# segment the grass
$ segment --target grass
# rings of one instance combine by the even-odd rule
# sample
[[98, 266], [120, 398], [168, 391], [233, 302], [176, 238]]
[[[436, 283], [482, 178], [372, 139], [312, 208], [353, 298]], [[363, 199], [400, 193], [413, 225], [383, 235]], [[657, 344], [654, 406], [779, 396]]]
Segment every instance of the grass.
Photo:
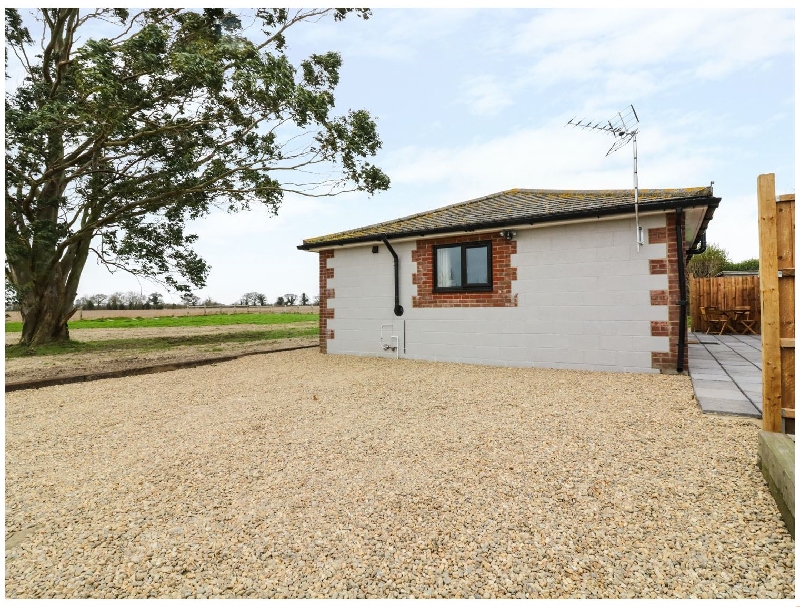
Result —
[[[17, 345], [6, 345], [6, 360], [28, 356], [47, 356], [91, 352], [126, 351], [137, 350], [142, 352], [167, 349], [186, 346], [214, 346], [227, 343], [239, 343], [318, 335], [318, 326], [306, 326], [260, 331], [243, 331], [205, 335], [172, 336], [94, 341], [71, 341], [61, 344], [52, 344], [33, 348]], [[223, 351], [218, 347], [211, 347], [211, 352]], [[307, 320], [309, 315], [298, 315]]]
[[[221, 326], [228, 325], [253, 324], [261, 325], [284, 324], [299, 322], [318, 321], [318, 315], [314, 314], [287, 313], [283, 314], [267, 313], [255, 313], [253, 314], [215, 314], [200, 316], [129, 317], [92, 319], [93, 320], [73, 320], [68, 323], [70, 329], [113, 329], [138, 328]], [[5, 332], [20, 332], [22, 328], [22, 322], [6, 322]]]

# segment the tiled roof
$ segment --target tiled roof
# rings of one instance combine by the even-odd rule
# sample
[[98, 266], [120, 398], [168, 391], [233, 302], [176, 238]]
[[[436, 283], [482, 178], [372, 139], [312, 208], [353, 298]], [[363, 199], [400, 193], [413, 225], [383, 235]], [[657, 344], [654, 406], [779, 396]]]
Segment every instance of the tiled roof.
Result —
[[[306, 249], [317, 248], [323, 245], [375, 240], [384, 234], [390, 238], [452, 232], [487, 227], [495, 227], [525, 223], [539, 223], [563, 219], [603, 215], [629, 213], [633, 211], [633, 190], [551, 190], [513, 189], [397, 219], [342, 232], [307, 239], [297, 248]], [[681, 201], [685, 201], [687, 206], [698, 206], [704, 204], [717, 204], [719, 199], [714, 198], [712, 188], [705, 187], [666, 189], [643, 189], [639, 191], [640, 211], [670, 207]]]

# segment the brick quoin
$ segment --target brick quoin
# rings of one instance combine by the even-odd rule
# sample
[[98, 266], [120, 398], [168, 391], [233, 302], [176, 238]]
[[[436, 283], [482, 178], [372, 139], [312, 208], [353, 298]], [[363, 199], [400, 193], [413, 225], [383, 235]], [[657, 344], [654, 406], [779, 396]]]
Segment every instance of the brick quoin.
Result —
[[667, 242], [667, 235], [666, 228], [661, 227], [659, 228], [652, 228], [648, 229], [648, 244], [658, 244]]
[[668, 274], [667, 259], [650, 259], [649, 262], [649, 272], [651, 275], [662, 274]]
[[651, 321], [651, 336], [669, 336], [668, 321]]
[[[659, 321], [666, 325], [667, 331], [666, 335], [669, 339], [669, 352], [654, 352], [651, 356], [652, 367], [664, 371], [673, 371], [677, 369], [680, 310], [680, 293], [678, 271], [678, 253], [683, 254], [685, 263], [685, 251], [683, 246], [679, 247], [677, 241], [675, 232], [676, 222], [676, 216], [674, 212], [667, 215], [667, 228], [649, 229], [650, 242], [653, 243], [653, 233], [659, 230], [664, 230], [664, 235], [667, 246], [667, 265], [668, 291], [651, 291], [651, 304], [656, 305], [668, 305], [668, 321]], [[688, 340], [684, 339], [684, 368], [688, 368]], [[654, 302], [654, 293], [659, 293], [658, 299], [659, 303]], [[685, 215], [681, 218], [684, 223], [682, 233], [685, 229]], [[666, 301], [662, 301], [663, 297], [659, 294], [666, 294]], [[653, 330], [653, 323], [651, 323], [651, 333]]]
[[[517, 241], [508, 241], [496, 234], [482, 234], [480, 235], [467, 235], [416, 241], [416, 247], [411, 254], [411, 260], [417, 264], [417, 270], [412, 276], [412, 283], [417, 286], [417, 295], [412, 296], [412, 307], [417, 308], [469, 307], [516, 307], [518, 303], [517, 295], [512, 293], [512, 281], [517, 280], [517, 268], [511, 266], [511, 255], [517, 253]], [[492, 241], [492, 270], [493, 288], [491, 292], [452, 292], [438, 293], [434, 292], [433, 259], [433, 246], [438, 245], [481, 241]]]
[[334, 250], [329, 249], [319, 251], [319, 292], [320, 296], [319, 307], [319, 334], [320, 352], [326, 354], [327, 352], [327, 341], [334, 338], [334, 331], [327, 328], [327, 324], [328, 320], [334, 318], [334, 310], [328, 308], [328, 300], [335, 298], [335, 290], [327, 287], [328, 280], [334, 277], [334, 269], [326, 267], [328, 260], [334, 257]]
[[668, 291], [664, 290], [650, 290], [650, 297], [651, 305], [668, 305]]

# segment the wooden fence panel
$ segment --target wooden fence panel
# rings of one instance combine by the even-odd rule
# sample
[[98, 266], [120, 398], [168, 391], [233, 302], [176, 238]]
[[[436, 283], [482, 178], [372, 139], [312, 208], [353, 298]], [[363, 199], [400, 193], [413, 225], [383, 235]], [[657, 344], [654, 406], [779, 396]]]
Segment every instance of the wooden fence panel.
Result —
[[707, 278], [696, 278], [690, 275], [689, 282], [689, 292], [691, 324], [693, 331], [704, 332], [708, 329], [701, 314], [700, 307], [713, 306], [722, 309], [730, 309], [741, 306], [748, 306], [753, 310], [757, 321], [756, 330], [760, 327], [761, 316], [760, 285], [758, 276], [730, 276]]

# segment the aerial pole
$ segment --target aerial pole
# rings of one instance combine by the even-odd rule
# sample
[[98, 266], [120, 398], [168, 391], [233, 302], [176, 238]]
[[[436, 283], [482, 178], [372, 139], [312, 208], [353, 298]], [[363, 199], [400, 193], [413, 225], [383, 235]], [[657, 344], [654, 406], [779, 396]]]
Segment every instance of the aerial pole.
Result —
[[616, 140], [605, 156], [607, 156], [631, 142], [633, 143], [633, 169], [634, 209], [635, 215], [637, 252], [644, 243], [643, 228], [639, 225], [638, 206], [639, 193], [638, 186], [638, 160], [637, 137], [639, 120], [634, 108], [631, 104], [629, 107], [619, 113], [611, 120], [593, 123], [588, 121], [572, 119], [566, 124], [585, 129], [602, 131], [612, 134]]

